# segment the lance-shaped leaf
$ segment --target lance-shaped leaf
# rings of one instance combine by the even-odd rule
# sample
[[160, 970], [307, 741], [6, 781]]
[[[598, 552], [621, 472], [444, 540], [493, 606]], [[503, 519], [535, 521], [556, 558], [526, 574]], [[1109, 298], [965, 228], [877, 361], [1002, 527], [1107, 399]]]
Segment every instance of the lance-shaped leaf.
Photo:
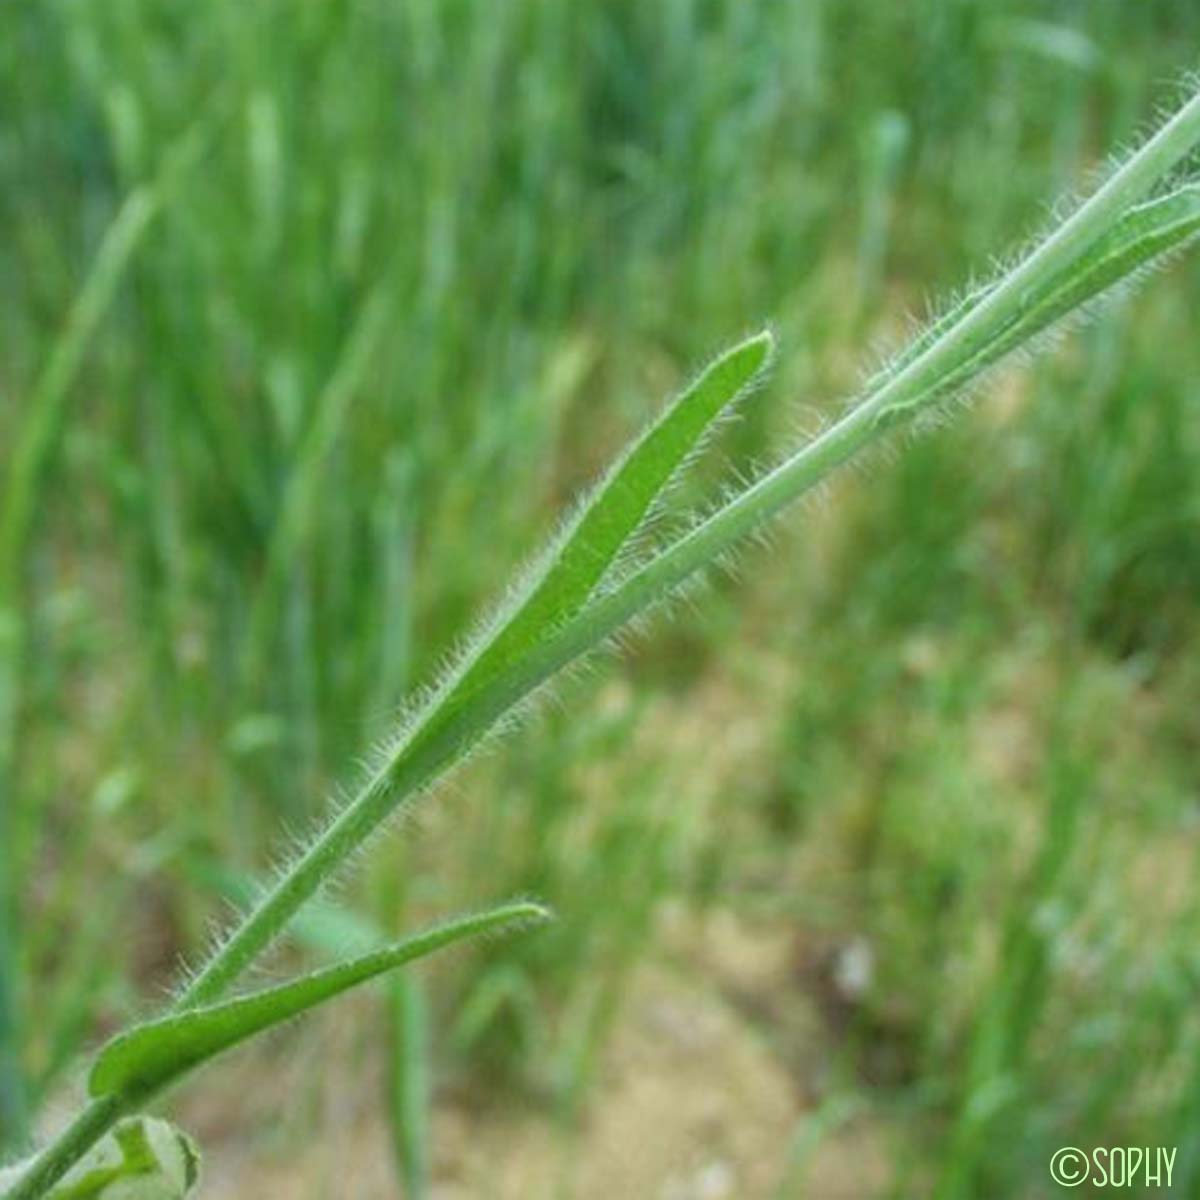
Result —
[[582, 504], [527, 586], [527, 591], [453, 685], [453, 699], [464, 698], [524, 653], [554, 627], [577, 614], [632, 537], [642, 528], [656, 500], [689, 460], [715, 422], [741, 397], [767, 366], [773, 350], [773, 336], [765, 330], [725, 351], [636, 438]]
[[[47, 1200], [183, 1200], [192, 1195], [199, 1181], [199, 1153], [191, 1139], [168, 1122], [149, 1117], [133, 1117], [120, 1122], [82, 1158], [47, 1195]], [[24, 1165], [17, 1166], [0, 1172], [0, 1190], [20, 1179]]]
[[100, 1052], [89, 1075], [89, 1092], [96, 1097], [116, 1094], [141, 1100], [174, 1082], [181, 1075], [252, 1036], [300, 1014], [360, 984], [465, 939], [504, 928], [548, 920], [548, 910], [532, 902], [517, 902], [453, 920], [398, 943], [316, 972], [286, 984], [254, 992], [234, 999], [141, 1024], [111, 1040]]

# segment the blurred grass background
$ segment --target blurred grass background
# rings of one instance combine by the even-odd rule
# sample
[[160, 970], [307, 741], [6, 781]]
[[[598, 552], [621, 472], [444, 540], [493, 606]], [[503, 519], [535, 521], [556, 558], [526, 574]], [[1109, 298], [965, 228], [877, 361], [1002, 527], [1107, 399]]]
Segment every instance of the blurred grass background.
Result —
[[[272, 857], [281, 827], [303, 831], [346, 769], [611, 452], [713, 348], [770, 318], [783, 342], [778, 373], [721, 449], [754, 460], [821, 419], [924, 308], [1034, 231], [1111, 149], [1131, 140], [1196, 62], [1200, 9], [1179, 0], [660, 0], [326, 0], [318, 4], [50, 0], [0, 11], [0, 481], [12, 492], [21, 446], [36, 446], [31, 525], [4, 600], [4, 699], [15, 704], [11, 763], [0, 755], [5, 917], [0, 942], [0, 1139], [15, 1147], [67, 1086], [79, 1051], [144, 1006]], [[390, 1093], [396, 1169], [413, 1195], [454, 1166], [430, 1159], [443, 1109], [465, 1106], [469, 1144], [512, 1105], [567, 1146], [587, 1145], [615, 1072], [656, 1069], [612, 1060], [640, 972], [663, 969], [726, 1007], [793, 1086], [762, 1182], [645, 1182], [645, 1195], [1042, 1196], [1059, 1145], [1176, 1145], [1179, 1195], [1200, 1187], [1200, 909], [1193, 882], [1200, 787], [1200, 429], [1197, 265], [1186, 259], [1028, 371], [1015, 372], [955, 425], [845, 479], [701, 604], [589, 679], [373, 853], [338, 904], [302, 929], [306, 952], [517, 891], [538, 894], [561, 914], [551, 932], [492, 946], [355, 1011], [359, 1039], [339, 1049]], [[249, 1118], [226, 1120], [263, 1155], [305, 1140], [339, 1161], [347, 1132], [308, 1102], [274, 1140]], [[387, 1195], [400, 1185], [308, 1172], [287, 1195]], [[558, 1177], [505, 1195], [604, 1195], [569, 1161]], [[846, 1147], [837, 1184], [811, 1182], [815, 1148], [836, 1134]], [[236, 1114], [241, 1078], [230, 1065], [200, 1083]], [[67, 318], [91, 278], [93, 330]], [[763, 943], [776, 965], [757, 976], [738, 954]]]

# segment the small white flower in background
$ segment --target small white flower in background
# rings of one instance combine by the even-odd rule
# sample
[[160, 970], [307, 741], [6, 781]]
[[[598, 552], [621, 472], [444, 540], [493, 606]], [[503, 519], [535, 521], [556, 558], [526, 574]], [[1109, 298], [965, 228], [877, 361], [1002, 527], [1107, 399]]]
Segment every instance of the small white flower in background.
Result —
[[833, 968], [834, 982], [840, 994], [847, 1000], [856, 1001], [862, 998], [869, 988], [874, 977], [874, 954], [871, 944], [865, 937], [857, 936], [840, 948], [836, 955]]

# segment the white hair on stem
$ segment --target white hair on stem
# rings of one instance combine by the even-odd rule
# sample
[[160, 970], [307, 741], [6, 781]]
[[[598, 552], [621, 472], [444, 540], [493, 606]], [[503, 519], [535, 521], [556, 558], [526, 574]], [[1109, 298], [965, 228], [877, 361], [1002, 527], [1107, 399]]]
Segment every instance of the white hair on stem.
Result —
[[[806, 497], [836, 469], [884, 439], [896, 423], [913, 428], [913, 418], [944, 420], [1019, 349], [1045, 345], [1044, 337], [1077, 307], [1087, 316], [1097, 295], [1076, 292], [1081, 280], [1109, 292], [1111, 263], [1088, 257], [1136, 208], [1200, 144], [1200, 93], [1195, 95], [1115, 167], [1096, 192], [972, 302], [932, 323], [843, 417], [694, 524], [687, 533], [624, 570], [611, 587], [596, 587], [611, 575], [616, 553], [636, 528], [625, 528], [598, 577], [587, 576], [586, 596], [576, 587], [533, 634], [526, 628], [515, 659], [501, 662], [464, 697], [455, 693], [538, 585], [536, 571], [523, 574], [490, 619], [482, 623], [390, 739], [385, 739], [353, 799], [334, 803], [330, 821], [295, 848], [275, 882], [250, 908], [241, 925], [231, 931], [177, 1000], [175, 1011], [219, 997], [246, 969], [257, 963], [300, 908], [368, 847], [396, 814], [405, 812], [520, 714], [527, 714], [555, 678], [601, 649], [609, 649], [670, 605], [688, 600], [714, 569], [725, 569], [737, 548], [788, 505]], [[9, 1192], [7, 1200], [37, 1200], [120, 1119], [128, 1096], [98, 1096], [34, 1159]], [[1131, 242], [1117, 244], [1116, 273], [1135, 281], [1150, 262], [1161, 262], [1158, 225], [1146, 232], [1134, 223]], [[547, 574], [581, 522], [578, 506], [537, 562]], [[629, 465], [643, 434], [617, 462]], [[1031, 315], [1043, 324], [1029, 328]]]

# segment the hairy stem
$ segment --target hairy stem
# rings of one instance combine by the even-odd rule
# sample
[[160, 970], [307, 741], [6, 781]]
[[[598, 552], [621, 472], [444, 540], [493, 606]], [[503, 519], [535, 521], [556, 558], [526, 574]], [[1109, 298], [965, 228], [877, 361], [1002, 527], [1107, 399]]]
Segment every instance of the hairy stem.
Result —
[[296, 911], [402, 800], [427, 783], [490, 730], [492, 723], [564, 665], [617, 630], [625, 622], [734, 545], [743, 536], [810, 489], [823, 476], [863, 447], [875, 435], [874, 417], [923, 393], [940, 372], [949, 370], [1026, 305], [1044, 283], [1056, 276], [1200, 140], [1200, 98], [1198, 94], [1129, 160], [1106, 184], [957, 323], [878, 391], [821, 435], [561, 628], [473, 698], [472, 704], [443, 723], [436, 707], [392, 755], [243, 922], [181, 996], [180, 1008], [214, 999], [269, 945]]
[[5, 1200], [37, 1200], [45, 1195], [91, 1148], [102, 1137], [127, 1113], [127, 1105], [123, 1097], [110, 1095], [89, 1102], [63, 1131], [37, 1157], [25, 1173], [6, 1193]]
[[[495, 724], [562, 668], [602, 643], [629, 621], [703, 569], [882, 433], [881, 413], [918, 407], [937, 391], [937, 382], [977, 356], [996, 335], [1036, 304], [1043, 291], [1200, 140], [1200, 94], [1181, 109], [1082, 206], [980, 300], [844, 418], [553, 631], [477, 689], [465, 703], [445, 705], [446, 694], [438, 694], [358, 793], [279, 879], [208, 962], [175, 1003], [177, 1012], [215, 999], [268, 947], [295, 914], [403, 801], [422, 791], [488, 734]], [[121, 1116], [118, 1101], [93, 1103], [59, 1139], [49, 1145], [7, 1200], [35, 1200]]]

